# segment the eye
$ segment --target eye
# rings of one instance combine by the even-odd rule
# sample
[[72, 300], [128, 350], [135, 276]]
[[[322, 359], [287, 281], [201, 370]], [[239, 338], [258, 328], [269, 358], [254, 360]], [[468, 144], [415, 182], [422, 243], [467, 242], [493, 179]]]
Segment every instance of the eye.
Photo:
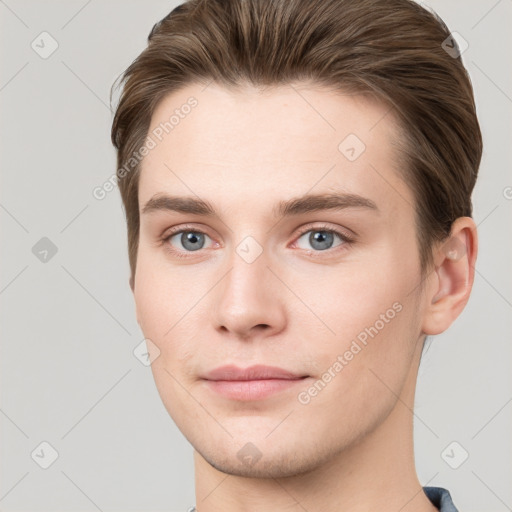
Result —
[[[171, 250], [174, 250], [184, 252], [193, 252], [204, 248], [206, 238], [211, 239], [208, 235], [201, 231], [195, 230], [182, 230], [168, 236], [165, 240], [169, 245], [173, 246]], [[179, 248], [175, 249], [177, 244]]]
[[[322, 252], [328, 252], [339, 247], [339, 251], [344, 249], [354, 241], [348, 234], [339, 231], [327, 226], [318, 226], [302, 231], [295, 243], [298, 247], [307, 251], [313, 255], [318, 255]], [[203, 249], [216, 245], [206, 233], [200, 230], [181, 226], [181, 229], [177, 229], [161, 239], [165, 245], [165, 249], [178, 258], [186, 258]], [[207, 245], [207, 239], [210, 240], [210, 246]], [[335, 244], [337, 238], [339, 243]]]
[[[297, 239], [297, 243], [300, 248], [307, 250], [311, 250], [311, 246], [315, 252], [328, 250], [351, 242], [351, 240], [348, 236], [333, 229], [325, 227], [318, 227], [316, 228], [307, 230]], [[309, 247], [300, 245], [300, 243], [303, 238], [306, 244], [309, 244]], [[336, 239], [337, 237], [340, 241], [337, 245], [333, 245]]]

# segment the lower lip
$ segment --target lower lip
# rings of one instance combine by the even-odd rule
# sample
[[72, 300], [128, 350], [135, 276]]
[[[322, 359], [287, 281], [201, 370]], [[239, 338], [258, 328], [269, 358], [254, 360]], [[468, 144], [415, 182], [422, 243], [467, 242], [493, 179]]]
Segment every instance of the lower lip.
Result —
[[230, 399], [243, 401], [260, 400], [268, 397], [278, 392], [289, 389], [304, 381], [305, 377], [298, 379], [270, 379], [242, 381], [215, 381], [207, 380], [206, 382], [210, 389]]

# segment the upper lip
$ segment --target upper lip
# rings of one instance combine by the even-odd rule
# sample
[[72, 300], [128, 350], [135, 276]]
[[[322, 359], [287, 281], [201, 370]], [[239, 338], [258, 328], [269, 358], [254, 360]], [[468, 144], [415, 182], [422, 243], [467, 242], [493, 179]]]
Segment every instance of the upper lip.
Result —
[[204, 378], [207, 380], [218, 381], [216, 380], [237, 381], [260, 380], [269, 379], [287, 379], [285, 380], [299, 379], [305, 376], [274, 366], [256, 365], [244, 369], [233, 365], [228, 365], [219, 367], [207, 373]]

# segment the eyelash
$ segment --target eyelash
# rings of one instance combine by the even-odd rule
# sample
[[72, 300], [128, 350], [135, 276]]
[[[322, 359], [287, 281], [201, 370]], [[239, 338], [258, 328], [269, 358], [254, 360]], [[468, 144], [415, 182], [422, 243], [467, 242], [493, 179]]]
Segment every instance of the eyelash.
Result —
[[[301, 230], [300, 231], [297, 236], [297, 240], [310, 231], [318, 231], [330, 233], [338, 236], [342, 242], [342, 243], [335, 247], [321, 251], [309, 250], [304, 250], [310, 255], [314, 257], [320, 257], [324, 254], [346, 249], [346, 244], [351, 245], [354, 241], [354, 239], [346, 234], [330, 227], [326, 225], [318, 225], [320, 226], [307, 227]], [[185, 232], [190, 232], [203, 234], [209, 236], [208, 234], [201, 230], [189, 225], [181, 226], [167, 233], [160, 241], [165, 245], [165, 249], [175, 257], [185, 259], [191, 257], [195, 251], [182, 251], [171, 248], [169, 241], [171, 238], [177, 234]]]

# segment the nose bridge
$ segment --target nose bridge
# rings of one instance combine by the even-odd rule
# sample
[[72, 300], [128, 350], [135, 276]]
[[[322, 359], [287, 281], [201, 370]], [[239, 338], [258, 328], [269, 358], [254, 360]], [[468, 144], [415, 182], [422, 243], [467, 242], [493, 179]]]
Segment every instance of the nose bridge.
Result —
[[265, 291], [269, 291], [268, 277], [271, 273], [267, 267], [269, 263], [268, 253], [259, 242], [258, 242], [251, 236], [246, 236], [240, 243], [233, 247], [232, 252], [229, 257], [229, 267], [231, 270], [228, 275], [224, 293], [234, 300], [239, 300], [245, 302], [252, 302], [262, 298]]
[[217, 314], [217, 324], [243, 337], [247, 336], [252, 328], [259, 325], [265, 325], [275, 328], [282, 322], [282, 310], [278, 302], [279, 297], [272, 279], [275, 279], [268, 267], [270, 263], [268, 254], [261, 244], [251, 236], [246, 236], [237, 245], [233, 246], [227, 262], [229, 270], [221, 287], [216, 308]]

